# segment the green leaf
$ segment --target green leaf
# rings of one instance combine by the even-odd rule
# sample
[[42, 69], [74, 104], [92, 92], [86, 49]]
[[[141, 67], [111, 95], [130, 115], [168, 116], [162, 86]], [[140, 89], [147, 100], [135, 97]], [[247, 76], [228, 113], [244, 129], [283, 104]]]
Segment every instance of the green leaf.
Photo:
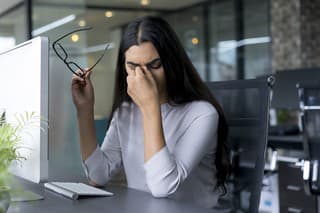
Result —
[[45, 119], [39, 116], [34, 112], [26, 112], [14, 115], [16, 122], [16, 126], [6, 122], [4, 118], [0, 116], [0, 186], [3, 186], [9, 181], [8, 176], [8, 168], [13, 161], [21, 162], [26, 159], [25, 157], [20, 155], [18, 151], [22, 149], [29, 149], [31, 148], [21, 146], [19, 143], [21, 140], [21, 135], [24, 134], [32, 136], [29, 131], [35, 128], [40, 128], [41, 131], [44, 131], [44, 127], [48, 124], [48, 120]]

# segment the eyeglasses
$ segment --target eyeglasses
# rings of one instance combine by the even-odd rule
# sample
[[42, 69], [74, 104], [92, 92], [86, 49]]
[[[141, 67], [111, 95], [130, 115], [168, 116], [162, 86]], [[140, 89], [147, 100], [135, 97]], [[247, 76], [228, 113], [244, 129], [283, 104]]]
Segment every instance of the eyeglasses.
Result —
[[[75, 30], [65, 34], [54, 41], [52, 45], [53, 49], [56, 54], [66, 65], [72, 73], [82, 78], [84, 77], [85, 69], [81, 68], [78, 64], [72, 61], [69, 61], [68, 58], [69, 56], [67, 52], [59, 42], [60, 41], [66, 37], [76, 32], [90, 30], [93, 28], [91, 27], [86, 27], [88, 28], [83, 28]], [[94, 64], [88, 69], [89, 71], [93, 69], [100, 61], [103, 57], [109, 46], [109, 44], [107, 44], [102, 55], [99, 57], [95, 64]], [[76, 72], [77, 70], [81, 70], [82, 72], [81, 74]]]

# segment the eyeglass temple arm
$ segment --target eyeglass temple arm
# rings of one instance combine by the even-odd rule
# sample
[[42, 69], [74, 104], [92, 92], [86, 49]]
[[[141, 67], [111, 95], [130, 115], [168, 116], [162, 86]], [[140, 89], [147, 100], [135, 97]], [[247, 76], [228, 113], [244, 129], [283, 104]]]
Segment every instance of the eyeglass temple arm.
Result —
[[57, 45], [55, 44], [64, 38], [76, 32], [90, 30], [93, 28], [91, 27], [85, 27], [87, 28], [83, 28], [75, 30], [74, 30], [60, 37], [56, 40], [53, 42], [52, 46]]
[[110, 45], [109, 43], [108, 43], [105, 48], [103, 53], [102, 54], [96, 62], [96, 63], [89, 68], [89, 72], [91, 70], [98, 64], [105, 54], [107, 50]]

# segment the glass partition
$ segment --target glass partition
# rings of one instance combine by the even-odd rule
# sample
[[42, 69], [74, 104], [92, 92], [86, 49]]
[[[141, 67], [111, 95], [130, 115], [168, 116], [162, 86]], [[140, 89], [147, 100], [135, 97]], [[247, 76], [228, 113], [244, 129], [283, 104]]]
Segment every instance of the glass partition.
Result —
[[210, 78], [207, 80], [213, 81], [232, 80], [237, 78], [237, 74], [236, 51], [237, 45], [235, 31], [235, 26], [234, 1], [230, 0], [222, 1], [215, 4], [212, 4], [209, 8], [209, 41], [210, 65]]
[[[71, 89], [71, 80], [72, 74], [62, 60], [59, 59], [52, 49], [52, 42], [64, 34], [73, 30], [80, 28], [78, 23], [84, 17], [85, 13], [84, 1], [61, 1], [57, 0], [53, 1], [37, 0], [32, 4], [33, 17], [33, 23], [32, 36], [48, 36], [50, 48], [49, 55], [49, 133], [49, 180], [68, 181], [75, 181], [85, 179], [84, 172], [81, 163], [81, 159], [79, 143], [79, 136], [76, 115], [76, 111], [72, 102]], [[88, 45], [87, 36], [87, 32], [80, 32], [67, 37], [60, 42], [67, 52], [69, 56], [68, 60], [74, 61], [82, 67], [87, 67], [89, 63], [87, 55], [85, 51]], [[67, 6], [72, 3], [74, 6]]]
[[269, 15], [267, 11], [269, 10], [269, 1], [264, 0], [260, 1], [252, 0], [244, 0], [244, 34], [245, 38], [244, 42], [245, 48], [244, 54], [245, 68], [244, 78], [246, 79], [253, 78], [267, 74], [271, 72], [271, 40], [269, 32]]
[[22, 3], [19, 7], [18, 5], [15, 9], [8, 13], [2, 16], [0, 16], [0, 52], [5, 51], [5, 50], [15, 46], [16, 45], [25, 41], [26, 41], [27, 37], [27, 33], [25, 17], [25, 9]]
[[171, 13], [163, 15], [163, 16], [170, 24], [177, 34], [189, 57], [202, 78], [202, 79], [206, 79], [206, 72], [205, 65], [206, 67], [205, 55], [204, 22], [203, 11], [203, 7], [197, 7]]

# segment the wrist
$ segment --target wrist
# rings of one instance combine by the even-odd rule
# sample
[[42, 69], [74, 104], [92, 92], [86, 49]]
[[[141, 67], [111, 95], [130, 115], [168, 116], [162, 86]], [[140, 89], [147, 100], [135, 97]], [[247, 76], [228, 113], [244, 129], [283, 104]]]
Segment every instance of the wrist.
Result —
[[93, 107], [78, 107], [77, 110], [77, 116], [80, 117], [93, 117], [94, 115], [94, 111]]
[[158, 102], [151, 102], [151, 103], [143, 107], [141, 107], [141, 111], [143, 116], [148, 116], [152, 115], [151, 116], [156, 114], [156, 113], [161, 111], [160, 108], [160, 103]]

